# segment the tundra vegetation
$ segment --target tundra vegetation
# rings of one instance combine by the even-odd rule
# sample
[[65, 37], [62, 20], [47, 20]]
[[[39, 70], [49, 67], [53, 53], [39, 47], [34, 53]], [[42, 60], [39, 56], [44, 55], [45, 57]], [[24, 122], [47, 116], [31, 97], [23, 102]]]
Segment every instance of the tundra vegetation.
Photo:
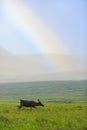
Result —
[[[0, 130], [87, 130], [87, 113], [86, 94], [86, 89], [87, 81], [55, 81], [51, 82], [41, 82], [21, 83], [0, 84]], [[18, 107], [20, 104], [20, 98], [31, 100], [32, 99], [37, 102], [37, 98], [39, 98], [44, 105], [44, 107], [39, 106], [31, 110], [27, 107], [22, 107], [20, 110]]]

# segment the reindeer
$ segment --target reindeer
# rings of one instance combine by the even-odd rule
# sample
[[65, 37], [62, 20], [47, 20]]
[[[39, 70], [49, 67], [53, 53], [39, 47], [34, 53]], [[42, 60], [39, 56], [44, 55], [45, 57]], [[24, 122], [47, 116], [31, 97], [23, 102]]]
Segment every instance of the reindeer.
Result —
[[40, 101], [38, 98], [38, 102], [26, 100], [22, 100], [21, 98], [20, 103], [19, 109], [20, 108], [24, 107], [22, 106], [28, 107], [32, 108], [31, 109], [36, 107], [37, 106], [43, 106], [44, 108], [44, 106]]

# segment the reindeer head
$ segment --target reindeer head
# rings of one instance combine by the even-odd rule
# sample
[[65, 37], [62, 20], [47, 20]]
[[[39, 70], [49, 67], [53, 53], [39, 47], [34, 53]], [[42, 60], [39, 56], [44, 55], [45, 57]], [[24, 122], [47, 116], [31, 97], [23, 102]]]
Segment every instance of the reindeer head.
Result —
[[44, 106], [38, 98], [38, 104], [39, 106], [43, 106], [44, 108]]

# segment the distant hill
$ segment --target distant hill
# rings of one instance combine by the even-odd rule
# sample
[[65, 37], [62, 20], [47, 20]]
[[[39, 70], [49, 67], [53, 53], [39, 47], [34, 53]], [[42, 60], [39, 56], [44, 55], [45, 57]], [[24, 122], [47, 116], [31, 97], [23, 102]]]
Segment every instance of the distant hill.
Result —
[[39, 98], [49, 102], [67, 103], [82, 103], [87, 101], [86, 98], [86, 92], [87, 84], [87, 80], [81, 80], [83, 81], [75, 80], [72, 80], [68, 81], [48, 81], [32, 82], [27, 82], [11, 83], [3, 83], [1, 84], [0, 82], [0, 102], [19, 102], [20, 98], [25, 99], [32, 99], [37, 100]]

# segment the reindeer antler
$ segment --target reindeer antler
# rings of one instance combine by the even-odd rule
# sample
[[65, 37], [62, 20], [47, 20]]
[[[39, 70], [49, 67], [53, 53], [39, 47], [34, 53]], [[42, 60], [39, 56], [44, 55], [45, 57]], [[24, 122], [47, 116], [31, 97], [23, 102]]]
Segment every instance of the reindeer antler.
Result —
[[40, 102], [39, 98], [38, 101]]

